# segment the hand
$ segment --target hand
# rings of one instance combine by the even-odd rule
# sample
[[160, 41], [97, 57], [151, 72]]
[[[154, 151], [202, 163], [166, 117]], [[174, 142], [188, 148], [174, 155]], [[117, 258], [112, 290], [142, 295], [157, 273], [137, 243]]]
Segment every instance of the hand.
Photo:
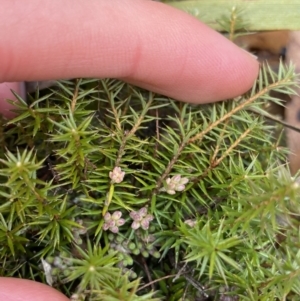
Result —
[[11, 301], [71, 301], [59, 292], [55, 290], [49, 286], [33, 281], [14, 278], [0, 278], [0, 300]]
[[[118, 78], [141, 87], [184, 101], [196, 103], [212, 102], [237, 96], [250, 89], [258, 73], [258, 64], [256, 60], [219, 34], [185, 13], [157, 2], [142, 0], [117, 0], [113, 1], [101, 0], [54, 0], [50, 1], [42, 0], [23, 1], [11, 0], [1, 0], [0, 20], [0, 59], [1, 63], [0, 82], [28, 81], [65, 78], [88, 77], [101, 78], [105, 77]], [[0, 281], [0, 300], [61, 301], [68, 299], [45, 285], [24, 280], [3, 277]], [[8, 116], [9, 105], [3, 99], [10, 98], [7, 83], [0, 85], [0, 111]], [[20, 93], [15, 85], [14, 90]]]
[[[258, 73], [258, 63], [249, 55], [220, 35], [195, 19], [180, 11], [157, 2], [142, 0], [118, 0], [114, 1], [98, 0], [75, 0], [55, 0], [49, 1], [33, 0], [28, 2], [13, 0], [2, 0], [0, 14], [1, 25], [0, 30], [1, 41], [0, 48], [0, 82], [28, 81], [83, 77], [93, 77], [100, 78], [107, 77], [118, 78], [159, 93], [184, 101], [196, 103], [210, 102], [234, 97], [243, 93], [251, 87]], [[9, 106], [2, 100], [8, 97], [3, 90], [9, 90], [7, 84], [3, 84], [0, 92], [1, 112], [7, 112]]]

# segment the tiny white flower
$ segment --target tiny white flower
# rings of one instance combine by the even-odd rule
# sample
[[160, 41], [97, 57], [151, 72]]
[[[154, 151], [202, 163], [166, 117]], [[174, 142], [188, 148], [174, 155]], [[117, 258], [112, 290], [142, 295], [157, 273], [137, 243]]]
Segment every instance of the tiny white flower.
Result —
[[111, 214], [108, 212], [106, 212], [104, 216], [104, 220], [106, 221], [110, 221], [111, 219]]
[[114, 233], [118, 233], [119, 229], [118, 227], [124, 225], [125, 221], [125, 220], [121, 218], [122, 214], [120, 211], [116, 211], [112, 214], [111, 215], [108, 211], [104, 216], [104, 219], [105, 223], [103, 224], [102, 229], [105, 231], [109, 230]]
[[116, 211], [112, 214], [111, 218], [114, 220], [119, 220], [120, 219], [122, 215], [121, 211]]
[[181, 180], [181, 175], [176, 175], [171, 178], [171, 182], [175, 183], [179, 183]]
[[177, 192], [176, 191], [171, 189], [167, 189], [166, 192], [171, 195], [173, 195]]
[[78, 294], [77, 293], [73, 294], [70, 298], [70, 301], [84, 301], [85, 299], [85, 295], [83, 294]]
[[120, 169], [122, 168], [118, 167], [114, 167], [113, 171], [111, 171], [109, 172], [109, 176], [111, 180], [112, 185], [113, 184], [117, 183], [121, 183], [123, 181], [125, 174], [125, 172]]
[[181, 175], [176, 175], [171, 178], [167, 178], [165, 182], [165, 187], [164, 187], [159, 190], [167, 192], [169, 194], [174, 195], [176, 192], [177, 191], [179, 192], [184, 190], [185, 189], [185, 185], [189, 182], [189, 179], [185, 177], [181, 179]]
[[186, 178], [181, 178], [179, 182], [180, 185], [184, 185], [188, 183], [189, 181], [189, 179], [185, 177]]
[[186, 219], [184, 223], [193, 228], [197, 223], [196, 220], [190, 219], [187, 220]]
[[140, 227], [145, 230], [147, 230], [149, 227], [150, 221], [152, 221], [154, 217], [153, 216], [153, 215], [147, 213], [147, 207], [143, 207], [138, 211], [132, 211], [130, 214], [130, 216], [133, 220], [133, 222], [131, 226], [134, 230], [138, 229]]

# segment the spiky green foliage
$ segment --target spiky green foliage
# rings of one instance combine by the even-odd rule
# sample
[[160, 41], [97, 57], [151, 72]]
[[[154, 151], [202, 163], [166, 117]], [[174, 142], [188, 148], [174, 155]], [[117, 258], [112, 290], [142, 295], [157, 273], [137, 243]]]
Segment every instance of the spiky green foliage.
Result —
[[264, 120], [264, 107], [267, 101], [281, 102], [268, 96], [271, 90], [293, 94], [294, 77], [293, 68], [281, 64], [277, 75], [265, 65], [261, 70], [258, 80], [250, 92], [234, 100], [208, 105], [191, 105], [177, 102], [131, 86], [116, 80], [81, 80], [59, 82], [58, 87], [43, 97], [38, 92], [25, 103], [22, 99], [16, 106], [19, 116], [1, 128], [4, 136], [1, 160], [0, 253], [2, 263], [1, 275], [22, 277], [46, 281], [66, 294], [92, 300], [203, 300], [210, 295], [219, 301], [228, 293], [242, 300], [291, 300], [300, 293], [298, 240], [299, 236], [299, 178], [290, 176], [285, 159], [286, 151], [280, 144], [280, 138], [274, 136], [274, 126]]
[[[294, 94], [295, 76], [292, 66], [280, 65], [276, 74], [267, 65], [262, 66], [259, 77], [251, 91], [235, 99], [209, 105], [188, 105], [132, 86], [116, 80], [81, 79], [58, 82], [58, 86], [42, 94], [38, 90], [26, 102], [17, 95], [19, 102], [14, 104], [18, 117], [6, 123], [1, 118], [0, 170], [0, 275], [26, 278], [48, 283], [74, 300], [132, 301], [151, 300], [189, 301], [196, 300], [263, 300], [297, 300], [300, 293], [299, 269], [300, 261], [299, 245], [300, 181], [298, 176], [291, 177], [286, 162], [287, 151], [281, 144], [282, 126], [264, 119], [271, 116], [265, 110], [267, 103], [272, 102], [282, 105], [281, 101], [270, 96], [271, 91]], [[234, 10], [227, 26], [224, 18], [220, 22], [232, 39], [243, 22], [237, 19]]]

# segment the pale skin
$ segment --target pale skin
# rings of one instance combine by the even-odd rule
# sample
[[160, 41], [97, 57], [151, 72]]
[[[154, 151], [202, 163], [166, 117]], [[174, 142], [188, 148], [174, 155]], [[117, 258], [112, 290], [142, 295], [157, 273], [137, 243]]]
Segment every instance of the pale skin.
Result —
[[[6, 98], [13, 99], [10, 89], [23, 94], [21, 81], [87, 77], [101, 78], [106, 77], [118, 78], [131, 83], [185, 102], [202, 103], [212, 102], [238, 96], [251, 88], [257, 76], [259, 67], [256, 60], [220, 35], [189, 15], [160, 3], [146, 0], [117, 0], [113, 1], [101, 0], [84, 0], [33, 0], [29, 1], [7, 0], [0, 0], [0, 63], [0, 111], [7, 116], [13, 116], [9, 112], [10, 105], [5, 102]], [[13, 301], [65, 301], [69, 299], [48, 286], [31, 281], [11, 278], [0, 278], [0, 300]]]

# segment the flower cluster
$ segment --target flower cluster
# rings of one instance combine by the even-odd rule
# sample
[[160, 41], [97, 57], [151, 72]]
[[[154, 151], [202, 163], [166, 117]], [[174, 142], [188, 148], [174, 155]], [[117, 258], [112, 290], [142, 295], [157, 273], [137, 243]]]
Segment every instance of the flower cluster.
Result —
[[142, 229], [146, 230], [149, 228], [149, 224], [153, 219], [153, 215], [147, 213], [147, 207], [143, 207], [138, 211], [133, 211], [130, 213], [130, 217], [134, 220], [131, 226], [133, 230], [134, 229], [135, 230], [141, 227]]
[[111, 180], [112, 185], [113, 184], [117, 183], [121, 183], [123, 181], [125, 174], [125, 172], [120, 169], [122, 168], [118, 167], [114, 167], [113, 171], [111, 171], [109, 172], [109, 176]]
[[173, 195], [177, 192], [175, 191], [182, 191], [185, 189], [185, 185], [189, 182], [188, 178], [184, 177], [185, 178], [181, 178], [181, 175], [176, 175], [171, 178], [167, 178], [165, 183], [164, 187], [159, 190], [164, 191], [165, 191], [169, 194]]
[[123, 225], [125, 222], [125, 220], [121, 218], [122, 214], [120, 211], [116, 211], [112, 214], [111, 215], [108, 211], [104, 216], [104, 218], [105, 222], [102, 227], [104, 231], [109, 230], [114, 233], [118, 233], [119, 229], [118, 227]]

